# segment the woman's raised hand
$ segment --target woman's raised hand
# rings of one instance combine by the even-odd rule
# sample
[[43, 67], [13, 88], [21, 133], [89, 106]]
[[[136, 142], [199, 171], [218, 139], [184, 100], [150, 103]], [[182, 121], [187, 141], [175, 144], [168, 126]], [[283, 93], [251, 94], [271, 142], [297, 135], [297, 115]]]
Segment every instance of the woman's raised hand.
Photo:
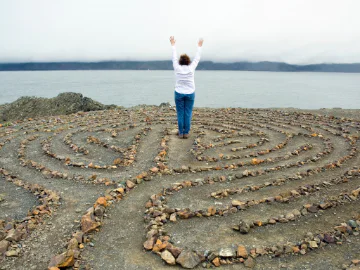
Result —
[[198, 42], [198, 46], [201, 47], [202, 47], [203, 43], [203, 41], [204, 41], [201, 37]]
[[170, 42], [172, 46], [174, 46], [176, 41], [174, 38], [174, 36], [170, 36]]

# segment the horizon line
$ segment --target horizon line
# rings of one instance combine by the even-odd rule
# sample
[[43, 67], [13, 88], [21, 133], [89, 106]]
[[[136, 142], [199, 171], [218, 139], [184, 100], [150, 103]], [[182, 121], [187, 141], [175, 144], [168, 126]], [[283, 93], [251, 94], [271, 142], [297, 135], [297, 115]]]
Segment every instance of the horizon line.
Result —
[[[118, 62], [172, 62], [172, 60], [93, 60], [89, 61], [79, 60], [57, 60], [55, 61], [30, 61], [8, 62], [1, 62], [0, 60], [0, 65], [7, 64], [13, 65], [20, 64], [39, 64], [60, 63], [95, 63]], [[355, 65], [360, 64], [360, 62], [352, 62], [348, 63], [336, 62], [320, 62], [305, 64], [292, 64], [287, 62], [275, 61], [264, 60], [260, 61], [251, 61], [247, 60], [227, 62], [228, 61], [221, 61], [203, 60], [202, 63], [228, 64], [241, 63], [254, 63], [252, 64], [261, 63], [274, 63], [290, 65], [295, 66], [321, 65]]]

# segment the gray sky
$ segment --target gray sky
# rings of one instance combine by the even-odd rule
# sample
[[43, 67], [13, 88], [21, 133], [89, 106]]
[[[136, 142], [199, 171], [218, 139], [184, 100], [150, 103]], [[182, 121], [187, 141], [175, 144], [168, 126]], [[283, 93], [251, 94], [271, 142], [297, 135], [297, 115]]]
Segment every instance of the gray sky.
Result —
[[169, 35], [175, 35], [178, 52], [194, 55], [197, 39], [202, 36], [205, 40], [203, 54], [203, 59], [219, 62], [229, 62], [245, 60], [252, 61], [281, 61], [300, 64], [326, 62], [360, 62], [360, 0], [354, 0], [183, 0], [179, 1], [165, 0], [56, 0], [0, 0], [0, 62], [39, 61], [64, 61], [75, 60], [86, 61], [109, 60], [165, 60], [170, 59], [171, 50], [169, 40]]

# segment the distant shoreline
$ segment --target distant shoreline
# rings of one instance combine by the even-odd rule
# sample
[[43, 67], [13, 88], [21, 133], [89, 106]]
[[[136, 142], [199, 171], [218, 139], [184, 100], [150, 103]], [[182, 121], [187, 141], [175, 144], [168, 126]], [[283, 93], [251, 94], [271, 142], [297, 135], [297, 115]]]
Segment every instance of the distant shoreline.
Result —
[[[101, 61], [97, 62], [35, 62], [13, 63], [0, 63], [0, 71], [44, 71], [67, 70], [171, 70], [173, 69], [171, 61]], [[351, 73], [360, 73], [360, 63], [342, 64], [321, 64], [299, 65], [294, 65], [281, 62], [244, 62], [220, 63], [209, 61], [201, 61], [197, 70], [251, 71], [287, 72], [328, 72]]]
[[[129, 107], [125, 107], [114, 105], [105, 105], [95, 100], [84, 96], [80, 93], [64, 92], [52, 98], [46, 98], [31, 96], [24, 96], [11, 103], [0, 104], [0, 123], [4, 123], [29, 118], [35, 118], [51, 116], [66, 115], [79, 112], [80, 111], [86, 112], [91, 111], [119, 109], [130, 110], [138, 110], [139, 108], [156, 107], [166, 107], [171, 106], [170, 103], [164, 102], [159, 105], [151, 105], [141, 104]], [[278, 107], [260, 108], [230, 107], [233, 108], [240, 108], [253, 111], [260, 110], [277, 110], [285, 112], [299, 112], [333, 116], [349, 118], [360, 120], [360, 109], [327, 108], [313, 109], [305, 109], [286, 107], [282, 108]], [[215, 108], [205, 107], [195, 107], [195, 110], [206, 110], [213, 111], [226, 110], [228, 107], [219, 107]]]

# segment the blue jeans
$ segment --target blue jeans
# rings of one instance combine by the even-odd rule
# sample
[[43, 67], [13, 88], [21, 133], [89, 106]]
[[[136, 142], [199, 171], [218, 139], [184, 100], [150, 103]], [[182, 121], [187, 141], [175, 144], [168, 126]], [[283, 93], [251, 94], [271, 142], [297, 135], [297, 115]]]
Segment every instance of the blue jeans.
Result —
[[179, 131], [179, 135], [188, 134], [189, 134], [191, 123], [192, 113], [195, 97], [195, 93], [189, 94], [181, 94], [175, 91], [175, 100], [177, 115], [178, 125]]

